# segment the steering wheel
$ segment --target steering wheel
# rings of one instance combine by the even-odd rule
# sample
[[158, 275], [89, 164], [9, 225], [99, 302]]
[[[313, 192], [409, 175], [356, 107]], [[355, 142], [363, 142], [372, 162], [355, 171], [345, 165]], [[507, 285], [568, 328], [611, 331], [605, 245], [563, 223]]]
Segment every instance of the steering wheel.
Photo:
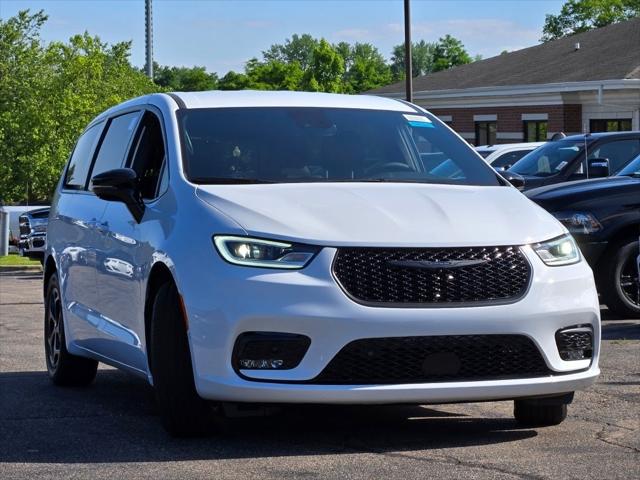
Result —
[[415, 171], [412, 167], [404, 163], [400, 162], [389, 162], [385, 163], [376, 164], [366, 169], [365, 171], [367, 175], [372, 175], [380, 173], [395, 171]]

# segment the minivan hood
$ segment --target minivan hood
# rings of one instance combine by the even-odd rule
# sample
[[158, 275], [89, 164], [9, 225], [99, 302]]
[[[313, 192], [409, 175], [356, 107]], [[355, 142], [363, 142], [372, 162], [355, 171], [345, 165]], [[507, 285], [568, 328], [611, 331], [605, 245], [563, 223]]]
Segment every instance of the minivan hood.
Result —
[[226, 185], [199, 185], [195, 193], [200, 199], [232, 218], [251, 236], [288, 240], [330, 246], [477, 246], [518, 245], [542, 241], [563, 234], [565, 230], [556, 220], [514, 188], [503, 186], [490, 187], [395, 183], [291, 183], [287, 184]]

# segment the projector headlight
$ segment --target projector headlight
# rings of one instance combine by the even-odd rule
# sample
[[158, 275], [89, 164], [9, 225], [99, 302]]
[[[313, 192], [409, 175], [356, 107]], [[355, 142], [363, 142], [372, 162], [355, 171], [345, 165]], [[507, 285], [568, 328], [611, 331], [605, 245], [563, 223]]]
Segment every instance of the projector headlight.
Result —
[[597, 232], [603, 228], [595, 217], [590, 212], [568, 211], [560, 211], [552, 213], [560, 222], [564, 224], [571, 233], [589, 234]]
[[532, 245], [533, 249], [545, 264], [551, 266], [557, 266], [574, 264], [580, 261], [580, 252], [572, 236], [570, 235], [564, 235], [551, 240]]
[[221, 256], [230, 263], [245, 266], [266, 268], [289, 269], [300, 269], [306, 266], [319, 251], [321, 247], [245, 237], [231, 236], [214, 236], [213, 240], [216, 248]]

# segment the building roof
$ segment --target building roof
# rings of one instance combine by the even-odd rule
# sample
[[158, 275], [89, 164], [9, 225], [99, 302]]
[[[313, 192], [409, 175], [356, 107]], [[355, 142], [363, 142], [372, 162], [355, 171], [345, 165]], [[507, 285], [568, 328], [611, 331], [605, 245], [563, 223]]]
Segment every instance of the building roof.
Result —
[[[414, 78], [413, 83], [414, 92], [488, 87], [577, 82], [601, 80], [640, 79], [640, 17], [549, 42], [427, 75]], [[366, 92], [374, 94], [390, 94], [404, 92], [404, 81]], [[580, 49], [575, 49], [578, 42]]]

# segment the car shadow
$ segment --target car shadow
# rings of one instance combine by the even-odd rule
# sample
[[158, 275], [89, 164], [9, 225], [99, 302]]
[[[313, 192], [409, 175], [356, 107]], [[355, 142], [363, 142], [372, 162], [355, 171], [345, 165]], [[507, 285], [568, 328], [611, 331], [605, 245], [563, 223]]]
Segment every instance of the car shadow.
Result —
[[100, 369], [95, 384], [86, 388], [60, 388], [52, 385], [44, 372], [12, 372], [0, 374], [0, 437], [9, 441], [0, 442], [0, 462], [71, 463], [147, 462], [293, 456], [367, 452], [406, 451], [456, 448], [518, 441], [537, 436], [536, 430], [520, 428], [511, 418], [477, 418], [448, 411], [447, 406], [284, 406], [264, 416], [238, 417], [222, 420], [216, 433], [209, 437], [194, 439], [173, 439], [164, 432], [157, 416], [152, 390], [145, 382], [112, 369]]

